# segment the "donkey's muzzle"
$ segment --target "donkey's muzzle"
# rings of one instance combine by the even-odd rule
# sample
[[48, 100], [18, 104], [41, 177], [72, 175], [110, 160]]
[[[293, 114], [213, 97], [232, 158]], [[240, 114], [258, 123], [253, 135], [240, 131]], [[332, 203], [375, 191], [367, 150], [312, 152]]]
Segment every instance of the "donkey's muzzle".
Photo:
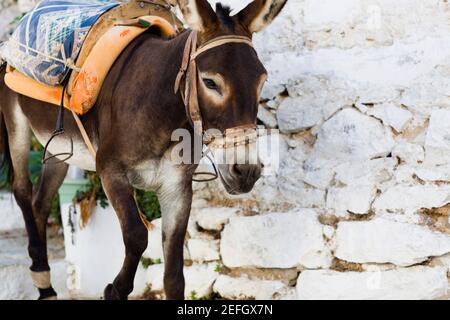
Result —
[[234, 164], [232, 165], [228, 165], [228, 170], [221, 170], [221, 177], [224, 183], [224, 185], [228, 193], [235, 195], [242, 194], [250, 192], [253, 188], [255, 184], [261, 176], [262, 170], [262, 166], [259, 164]]

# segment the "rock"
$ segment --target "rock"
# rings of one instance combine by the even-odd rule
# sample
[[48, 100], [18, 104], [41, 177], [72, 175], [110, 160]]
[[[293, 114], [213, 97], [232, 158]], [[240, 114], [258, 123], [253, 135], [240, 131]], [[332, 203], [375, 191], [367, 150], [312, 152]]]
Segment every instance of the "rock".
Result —
[[13, 5], [16, 1], [14, 0], [0, 0], [0, 9], [4, 9], [9, 7]]
[[274, 299], [277, 300], [297, 300], [297, 293], [295, 288], [289, 287], [287, 287], [280, 290], [274, 295]]
[[448, 282], [445, 268], [439, 267], [432, 268], [420, 266], [381, 272], [339, 272], [327, 270], [307, 270], [302, 272], [297, 281], [297, 290], [298, 300], [378, 300], [406, 300], [435, 299], [444, 297], [447, 293], [448, 287]]
[[270, 83], [266, 83], [268, 84], [265, 84], [261, 92], [261, 99], [268, 99], [270, 100], [275, 98], [286, 89], [285, 88], [282, 84], [273, 83], [275, 84]]
[[191, 211], [191, 215], [189, 220], [188, 222], [187, 235], [191, 238], [201, 239], [210, 240], [214, 240], [214, 235], [211, 234], [203, 231], [198, 225], [196, 221], [194, 216], [195, 216], [194, 211]]
[[325, 191], [309, 187], [310, 188], [291, 184], [283, 183], [279, 186], [281, 194], [290, 201], [294, 202], [303, 208], [319, 208], [325, 206]]
[[386, 181], [392, 178], [395, 166], [397, 165], [397, 161], [392, 158], [381, 158], [383, 159], [378, 159], [362, 161], [356, 163], [352, 162], [345, 162], [337, 166], [334, 170], [336, 174], [334, 179], [345, 185], [351, 186], [354, 185], [376, 185]]
[[[14, 22], [16, 18], [21, 16], [21, 12], [18, 5], [14, 4], [15, 5], [8, 6], [0, 9], [0, 42], [6, 41], [12, 33], [18, 21]], [[0, 46], [0, 62], [1, 60], [1, 44]]]
[[18, 4], [21, 11], [21, 12], [25, 13], [33, 9], [37, 3], [39, 1], [35, 0], [18, 0]]
[[[209, 264], [193, 264], [192, 266], [184, 267], [185, 285], [185, 298], [190, 299], [194, 296], [198, 298], [207, 297], [212, 293], [212, 287], [214, 282], [219, 275], [215, 270], [217, 265], [214, 262]], [[142, 295], [147, 289], [151, 289], [152, 292], [164, 291], [164, 264], [156, 264], [150, 266], [146, 269], [140, 267], [136, 275], [135, 284], [135, 289], [133, 292], [133, 296], [138, 297]]]
[[[150, 266], [146, 269], [139, 267], [136, 275], [135, 284], [135, 288], [132, 295], [138, 296], [143, 294], [147, 288], [153, 291], [164, 291], [164, 264], [156, 264]], [[144, 288], [141, 284], [145, 284]]]
[[329, 240], [330, 240], [334, 237], [335, 233], [335, 229], [333, 227], [326, 225], [323, 228], [323, 233], [325, 237]]
[[374, 202], [373, 207], [376, 211], [395, 211], [414, 212], [422, 208], [438, 208], [450, 203], [450, 186], [424, 185], [412, 185], [400, 184], [389, 188], [382, 193]]
[[278, 292], [286, 290], [286, 286], [281, 281], [263, 280], [250, 280], [244, 277], [234, 278], [224, 275], [220, 275], [214, 284], [214, 291], [220, 294], [224, 298], [228, 299], [249, 300], [269, 300], [274, 299], [274, 297]]
[[202, 263], [203, 262], [218, 260], [220, 259], [219, 250], [219, 240], [215, 240], [193, 239], [188, 239], [187, 246], [189, 251], [190, 259], [194, 261]]
[[[295, 148], [290, 150], [284, 157], [283, 155], [278, 176], [277, 183], [280, 193], [289, 201], [297, 203], [301, 208], [325, 207], [325, 190], [332, 176], [324, 178], [322, 182], [317, 171], [303, 164], [304, 159], [306, 159], [308, 150], [303, 143], [299, 143]], [[305, 181], [311, 185], [309, 186], [301, 181]], [[318, 185], [320, 189], [316, 189]], [[305, 171], [305, 169], [311, 171]]]
[[437, 257], [433, 259], [431, 265], [434, 266], [439, 266], [444, 267], [446, 268], [448, 273], [450, 273], [450, 254], [447, 254], [440, 257]]
[[450, 181], [450, 164], [443, 164], [445, 165], [429, 166], [423, 165], [416, 168], [415, 168], [414, 172], [420, 180], [435, 182], [446, 181], [444, 182]]
[[264, 123], [267, 128], [276, 128], [278, 124], [275, 115], [263, 106], [260, 106], [258, 109], [258, 114], [257, 116], [260, 121]]
[[[418, 180], [414, 178], [415, 171], [415, 167], [414, 166], [406, 165], [399, 165], [396, 170], [394, 174], [395, 179], [394, 180], [395, 183], [399, 185], [411, 185], [416, 183], [417, 181]], [[390, 182], [392, 183], [386, 185], [383, 191], [387, 190], [390, 186], [394, 184], [394, 183]], [[390, 211], [388, 210], [383, 210], [386, 211]], [[407, 210], [410, 211], [410, 209]]]
[[315, 105], [319, 102], [312, 99], [308, 100], [300, 98], [286, 98], [279, 107], [277, 111], [277, 118], [281, 132], [286, 133], [295, 133], [313, 127], [322, 120], [321, 105]]
[[194, 296], [198, 298], [207, 297], [212, 293], [213, 284], [220, 275], [215, 271], [216, 267], [216, 263], [211, 263], [209, 264], [195, 264], [189, 267], [185, 267], [184, 270], [185, 280], [186, 284], [185, 289], [185, 297], [188, 299]]
[[392, 150], [394, 146], [394, 141], [391, 132], [378, 121], [370, 117], [364, 115], [352, 108], [348, 108], [341, 111], [325, 123], [321, 128], [318, 134], [317, 141], [312, 152], [316, 155], [333, 162], [342, 161], [350, 161], [354, 162], [387, 156]]
[[406, 163], [411, 164], [415, 164], [423, 162], [425, 158], [425, 153], [424, 149], [421, 145], [405, 142], [407, 141], [401, 141], [396, 144], [392, 152], [393, 157], [397, 157]]
[[402, 266], [407, 266], [420, 263], [426, 260], [430, 257], [443, 255], [450, 252], [450, 235], [434, 232], [427, 228], [413, 224], [397, 222], [381, 218], [376, 218], [370, 221], [348, 222], [339, 222], [336, 233], [336, 245], [335, 256], [342, 260], [358, 263], [390, 263]]
[[399, 96], [399, 90], [394, 87], [381, 85], [374, 85], [372, 84], [368, 86], [362, 86], [358, 88], [358, 104], [372, 105], [379, 104], [388, 103], [386, 102], [397, 100]]
[[370, 209], [373, 200], [376, 194], [376, 190], [374, 186], [354, 185], [341, 188], [329, 188], [327, 196], [327, 208], [332, 210], [339, 215], [344, 215], [348, 213], [361, 214], [367, 214]]
[[319, 155], [312, 153], [309, 158], [304, 162], [303, 167], [304, 172], [303, 179], [304, 182], [318, 189], [322, 189], [323, 190], [327, 189], [333, 179], [335, 173], [334, 166], [330, 164], [327, 160], [323, 158]]
[[6, 231], [16, 229], [24, 229], [25, 227], [23, 218], [22, 213], [15, 200], [12, 194], [8, 193], [0, 193], [0, 231]]
[[219, 207], [221, 208], [205, 208], [198, 211], [195, 216], [198, 225], [202, 228], [206, 230], [210, 230], [221, 231], [224, 224], [228, 223], [229, 219], [237, 214], [239, 210], [235, 208]]
[[412, 113], [406, 109], [397, 106], [393, 103], [386, 103], [375, 106], [374, 108], [368, 110], [367, 114], [379, 119], [386, 125], [388, 125], [395, 129], [398, 132], [402, 132], [406, 127], [413, 117]]
[[326, 267], [330, 265], [331, 259], [330, 253], [324, 242], [322, 230], [322, 226], [319, 222], [315, 211], [310, 209], [305, 209], [287, 213], [275, 213], [259, 216], [231, 218], [229, 224], [225, 226], [222, 236], [220, 251], [224, 264], [228, 267], [287, 268], [302, 266], [310, 268]]
[[428, 130], [426, 135], [425, 148], [425, 163], [432, 165], [441, 164], [445, 164], [449, 163], [450, 155], [450, 141], [448, 137], [450, 136], [450, 110], [443, 109], [439, 109], [433, 111], [430, 118]]
[[269, 130], [260, 131], [261, 136], [258, 137], [257, 142], [257, 155], [259, 160], [263, 166], [262, 175], [266, 177], [269, 176], [275, 176], [278, 172], [280, 168], [281, 155], [282, 155], [287, 147], [285, 142], [283, 138], [279, 135], [279, 131], [276, 129], [267, 129]]
[[341, 1], [339, 6], [336, 6], [332, 0], [327, 0], [318, 2], [313, 0], [306, 0], [304, 7], [304, 22], [310, 27], [319, 27], [324, 28], [339, 25], [352, 23], [361, 13], [362, 7], [361, 2], [356, 0], [345, 0]]
[[278, 107], [280, 103], [280, 101], [276, 100], [269, 100], [266, 104], [268, 108], [272, 110], [276, 110]]

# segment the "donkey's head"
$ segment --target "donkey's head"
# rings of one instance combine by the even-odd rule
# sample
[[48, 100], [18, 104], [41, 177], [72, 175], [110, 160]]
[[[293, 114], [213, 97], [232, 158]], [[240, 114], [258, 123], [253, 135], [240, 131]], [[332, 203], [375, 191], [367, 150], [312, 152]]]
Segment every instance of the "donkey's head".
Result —
[[[203, 130], [217, 130], [223, 133], [232, 128], [247, 127], [256, 127], [260, 92], [267, 78], [267, 72], [258, 57], [254, 47], [244, 42], [228, 42], [210, 49], [197, 56], [195, 60], [198, 72], [197, 83], [197, 90], [198, 106], [202, 118]], [[198, 47], [216, 39], [229, 36], [239, 39], [251, 39], [253, 34], [260, 31], [270, 24], [286, 4], [287, 0], [255, 0], [240, 12], [231, 16], [229, 8], [223, 6], [219, 3], [214, 11], [207, 0], [177, 0], [183, 15], [190, 27], [198, 33]], [[232, 160], [218, 166], [221, 179], [228, 192], [236, 194], [249, 192], [260, 177], [262, 167], [260, 162], [242, 161], [242, 157], [249, 158], [242, 155], [236, 157]], [[250, 148], [256, 148], [256, 142], [241, 149], [248, 153]]]

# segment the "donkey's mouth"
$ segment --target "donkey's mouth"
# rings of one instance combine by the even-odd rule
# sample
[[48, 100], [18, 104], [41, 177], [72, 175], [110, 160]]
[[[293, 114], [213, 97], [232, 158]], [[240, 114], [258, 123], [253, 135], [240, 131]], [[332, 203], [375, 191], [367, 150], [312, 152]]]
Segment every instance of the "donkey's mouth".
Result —
[[226, 170], [221, 170], [225, 168], [219, 166], [218, 173], [223, 185], [227, 192], [231, 195], [236, 195], [245, 194], [251, 192], [255, 184], [259, 178], [259, 176], [255, 179], [241, 178], [237, 179], [230, 174], [229, 170], [229, 166], [226, 166]]

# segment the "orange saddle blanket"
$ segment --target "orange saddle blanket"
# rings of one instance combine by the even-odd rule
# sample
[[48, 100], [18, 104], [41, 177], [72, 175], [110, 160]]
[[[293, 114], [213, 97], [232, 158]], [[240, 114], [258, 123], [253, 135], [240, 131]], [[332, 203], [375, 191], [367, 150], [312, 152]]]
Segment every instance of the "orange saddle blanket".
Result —
[[[104, 33], [99, 38], [82, 59], [80, 68], [73, 71], [64, 96], [64, 106], [69, 109], [80, 115], [87, 113], [94, 105], [100, 92], [104, 81], [110, 69], [123, 50], [138, 36], [150, 28], [158, 28], [163, 37], [170, 37], [175, 35], [177, 31], [174, 26], [165, 19], [159, 16], [144, 16], [129, 21], [124, 25], [113, 25]], [[57, 105], [61, 105], [62, 95], [64, 90], [62, 86], [49, 86], [36, 81], [28, 77], [16, 70], [12, 67], [8, 65], [5, 81], [6, 85], [12, 90], [20, 94], [42, 101]]]

